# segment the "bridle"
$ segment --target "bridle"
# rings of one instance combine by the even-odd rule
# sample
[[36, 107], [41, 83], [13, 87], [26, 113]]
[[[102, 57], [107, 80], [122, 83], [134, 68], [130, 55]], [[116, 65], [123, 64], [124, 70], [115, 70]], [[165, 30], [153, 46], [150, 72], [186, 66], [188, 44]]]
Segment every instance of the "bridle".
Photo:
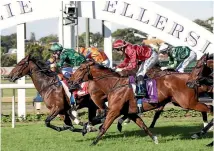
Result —
[[24, 62], [20, 64], [17, 65], [22, 66], [20, 70], [17, 70], [14, 74], [13, 78], [10, 79], [13, 81], [15, 80], [13, 79], [18, 79], [22, 77], [20, 73], [19, 75], [20, 71], [23, 72], [24, 69], [28, 67], [29, 63], [29, 61], [25, 61], [27, 62]]
[[186, 85], [190, 88], [194, 89], [197, 93], [198, 87], [202, 86], [200, 84], [199, 78], [200, 79], [202, 77], [203, 71], [205, 67], [207, 64], [207, 59], [204, 59], [200, 61], [203, 62], [199, 64], [201, 65], [196, 65], [194, 69], [192, 70], [200, 70], [195, 72], [197, 72], [195, 76], [198, 77], [196, 79], [191, 81], [187, 81]]

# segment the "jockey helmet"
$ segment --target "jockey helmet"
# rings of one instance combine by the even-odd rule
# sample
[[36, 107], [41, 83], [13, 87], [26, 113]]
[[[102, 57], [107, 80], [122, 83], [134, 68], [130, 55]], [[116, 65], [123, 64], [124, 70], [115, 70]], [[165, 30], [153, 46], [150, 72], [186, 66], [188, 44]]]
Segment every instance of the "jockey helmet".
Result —
[[124, 47], [128, 45], [128, 43], [126, 41], [120, 39], [116, 40], [113, 44], [113, 49], [123, 48]]
[[50, 50], [54, 52], [58, 51], [62, 51], [63, 50], [63, 46], [62, 45], [57, 43], [53, 43], [51, 47], [50, 46]]

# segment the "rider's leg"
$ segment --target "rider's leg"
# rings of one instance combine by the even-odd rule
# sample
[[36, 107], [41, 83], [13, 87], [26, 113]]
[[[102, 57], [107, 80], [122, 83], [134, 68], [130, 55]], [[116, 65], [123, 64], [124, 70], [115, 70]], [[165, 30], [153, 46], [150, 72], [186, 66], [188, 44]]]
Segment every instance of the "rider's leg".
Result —
[[137, 76], [139, 79], [139, 83], [137, 84], [141, 85], [140, 84], [142, 85], [142, 89], [144, 89], [141, 91], [145, 93], [146, 92], [145, 87], [144, 76], [145, 76], [147, 71], [153, 67], [158, 61], [158, 55], [153, 49], [151, 57], [144, 62], [144, 64], [142, 64], [138, 71]]
[[[70, 102], [72, 107], [75, 107], [75, 100], [74, 95], [70, 93], [68, 86], [66, 85], [64, 81], [61, 81], [62, 84], [67, 96], [68, 96], [69, 99], [70, 97]], [[76, 114], [77, 114], [77, 113], [76, 112]]]
[[181, 73], [183, 73], [185, 68], [192, 62], [196, 60], [197, 58], [197, 56], [195, 52], [193, 51], [191, 51], [189, 57], [184, 60], [183, 63], [182, 63], [176, 68], [176, 72], [177, 71]]

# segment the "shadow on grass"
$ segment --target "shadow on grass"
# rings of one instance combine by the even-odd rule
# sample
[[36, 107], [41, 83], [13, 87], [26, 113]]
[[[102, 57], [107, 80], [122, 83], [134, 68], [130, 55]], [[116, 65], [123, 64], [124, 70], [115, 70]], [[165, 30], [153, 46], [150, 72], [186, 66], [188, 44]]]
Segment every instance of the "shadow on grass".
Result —
[[[150, 127], [151, 132], [159, 137], [160, 137], [161, 135], [161, 139], [159, 138], [160, 143], [161, 142], [172, 141], [177, 139], [182, 140], [192, 140], [190, 136], [196, 132], [200, 131], [202, 127], [200, 126], [164, 126], [162, 127], [158, 127], [151, 129]], [[129, 130], [125, 130], [121, 132], [123, 133], [115, 132], [108, 132], [103, 136], [102, 140], [111, 139], [121, 138], [126, 137], [143, 137], [147, 136], [144, 130], [135, 130], [131, 131], [131, 129]], [[212, 132], [209, 132], [201, 139], [206, 138], [213, 138], [213, 136]], [[88, 138], [86, 139], [76, 140], [76, 142], [88, 141], [92, 141], [96, 138]], [[163, 138], [168, 136], [172, 136], [168, 138]], [[89, 134], [86, 135], [90, 135], [90, 132]]]

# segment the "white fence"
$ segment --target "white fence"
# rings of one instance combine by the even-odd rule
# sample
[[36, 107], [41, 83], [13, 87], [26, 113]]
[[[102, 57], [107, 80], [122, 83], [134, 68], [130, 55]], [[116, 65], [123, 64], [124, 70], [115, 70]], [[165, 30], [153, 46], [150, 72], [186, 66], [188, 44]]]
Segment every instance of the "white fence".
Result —
[[[32, 84], [22, 84], [24, 85], [16, 84], [0, 84], [0, 96], [2, 93], [1, 94], [2, 89], [13, 89], [12, 104], [12, 128], [16, 127], [15, 126], [15, 89], [27, 89], [34, 88], [36, 87]], [[24, 109], [25, 111], [25, 106], [21, 109]], [[2, 99], [2, 96], [1, 97]]]

